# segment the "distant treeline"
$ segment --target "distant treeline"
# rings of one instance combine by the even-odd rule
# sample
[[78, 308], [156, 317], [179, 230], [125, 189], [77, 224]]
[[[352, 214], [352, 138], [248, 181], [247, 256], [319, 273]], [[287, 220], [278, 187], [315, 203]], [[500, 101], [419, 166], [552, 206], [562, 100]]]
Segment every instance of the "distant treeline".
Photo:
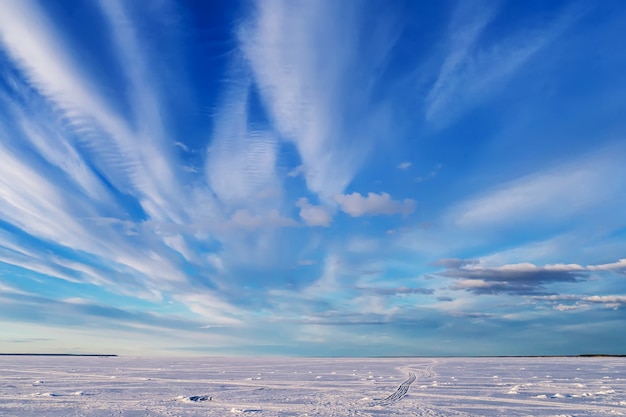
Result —
[[43, 356], [66, 357], [116, 357], [119, 355], [113, 354], [75, 354], [53, 353], [0, 353], [0, 356]]
[[367, 356], [367, 358], [379, 358], [383, 359], [404, 358], [561, 358], [592, 357], [626, 357], [626, 354], [573, 354], [569, 355], [487, 355], [481, 356], [473, 355], [469, 356], [459, 355], [434, 356], [430, 355], [422, 356]]
[[626, 357], [626, 354], [580, 354], [582, 355], [577, 355], [580, 357]]

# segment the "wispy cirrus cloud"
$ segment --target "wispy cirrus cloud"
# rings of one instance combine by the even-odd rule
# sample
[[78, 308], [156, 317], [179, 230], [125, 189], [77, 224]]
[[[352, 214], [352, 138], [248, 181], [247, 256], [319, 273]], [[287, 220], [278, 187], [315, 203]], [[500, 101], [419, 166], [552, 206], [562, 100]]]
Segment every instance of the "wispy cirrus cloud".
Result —
[[[90, 169], [82, 169], [86, 179], [90, 178], [89, 171], [95, 168], [121, 192], [136, 195], [142, 208], [153, 220], [178, 223], [183, 221], [184, 211], [172, 201], [181, 201], [185, 196], [179, 192], [182, 187], [175, 167], [178, 163], [173, 156], [168, 141], [164, 138], [159, 105], [161, 101], [152, 85], [147, 69], [150, 65], [140, 52], [136, 35], [128, 24], [131, 20], [125, 13], [123, 5], [116, 2], [103, 2], [102, 6], [111, 28], [111, 34], [118, 47], [120, 63], [127, 72], [131, 92], [128, 96], [131, 108], [135, 112], [134, 119], [126, 119], [95, 87], [98, 81], [73, 53], [63, 38], [35, 2], [17, 2], [9, 1], [3, 7], [2, 41], [29, 83], [46, 99], [62, 110], [72, 130], [81, 140], [77, 143], [66, 143], [65, 148], [89, 162]], [[55, 157], [56, 152], [43, 152], [43, 158]], [[89, 189], [93, 192], [99, 190], [92, 180]], [[37, 143], [40, 150], [46, 151], [40, 139]], [[77, 169], [66, 163], [62, 168]], [[59, 141], [66, 141], [60, 132]], [[33, 28], [24, 33], [23, 27]]]
[[437, 75], [425, 98], [425, 119], [439, 126], [447, 124], [461, 112], [481, 102], [513, 77], [540, 51], [545, 48], [574, 23], [580, 14], [580, 9], [574, 6], [566, 8], [548, 22], [536, 27], [513, 28], [512, 33], [508, 33], [495, 39], [489, 39], [485, 33], [491, 22], [496, 18], [501, 6], [500, 2], [458, 2], [448, 24], [448, 33], [444, 48], [444, 57]]
[[[333, 196], [342, 192], [352, 179], [374, 141], [366, 127], [371, 122], [382, 122], [375, 107], [367, 106], [372, 85], [368, 78], [373, 76], [393, 43], [393, 34], [381, 32], [375, 43], [376, 49], [372, 50], [374, 43], [364, 43], [364, 32], [369, 29], [362, 25], [359, 3], [322, 1], [310, 3], [275, 0], [256, 2], [254, 11], [249, 19], [240, 27], [239, 38], [242, 52], [249, 63], [255, 81], [275, 128], [284, 139], [294, 144], [302, 161], [301, 168], [310, 191], [327, 201], [332, 201]], [[366, 62], [359, 53], [369, 52]], [[356, 116], [358, 124], [350, 123]]]
[[[67, 352], [75, 350], [85, 353], [99, 352], [124, 353], [140, 352], [156, 354], [162, 354], [171, 346], [175, 346], [183, 340], [201, 342], [209, 335], [215, 345], [225, 345], [236, 344], [237, 338], [225, 333], [220, 326], [229, 326], [233, 323], [224, 323], [210, 327], [201, 319], [192, 319], [174, 314], [162, 314], [118, 307], [79, 298], [60, 300], [33, 295], [8, 295], [0, 293], [0, 314], [7, 320], [7, 330], [10, 334], [12, 328], [17, 326], [29, 329], [34, 327], [33, 334], [48, 335], [50, 343], [45, 344], [44, 352], [55, 351]], [[117, 340], [124, 339], [130, 346], [111, 346], [105, 341], [112, 338]]]
[[468, 76], [468, 67], [472, 61], [471, 57], [481, 33], [496, 13], [496, 8], [493, 3], [479, 2], [460, 2], [454, 11], [448, 25], [447, 54], [441, 65], [439, 72], [425, 99], [426, 109], [426, 119], [431, 119], [445, 108], [454, 97], [459, 95], [463, 79]]
[[[35, 2], [29, 1], [23, 2], [9, 1], [3, 5], [2, 22], [0, 32], [2, 42], [16, 64], [22, 69], [26, 79], [41, 95], [62, 109], [73, 127], [81, 132], [83, 138], [90, 139], [93, 146], [92, 150], [103, 156], [98, 161], [99, 165], [120, 188], [127, 191], [130, 186], [133, 168], [138, 165], [126, 162], [128, 157], [136, 156], [137, 150], [131, 135], [120, 118], [111, 111], [101, 97], [93, 93], [98, 90], [93, 86], [84, 70], [79, 67], [77, 60], [68, 49], [55, 31], [50, 21], [42, 12]], [[126, 158], [121, 157], [124, 152]]]
[[[162, 122], [162, 100], [147, 69], [153, 64], [140, 50], [141, 40], [132, 28], [133, 21], [121, 3], [103, 2], [105, 19], [109, 24], [120, 63], [130, 87], [128, 98], [133, 115], [125, 115], [93, 87], [100, 81], [79, 60], [56, 28], [35, 2], [8, 2], [2, 5], [0, 39], [15, 67], [11, 97], [0, 97], [14, 117], [13, 124], [4, 120], [1, 158], [2, 184], [0, 211], [3, 220], [21, 231], [24, 237], [10, 236], [11, 249], [2, 251], [2, 262], [69, 281], [103, 286], [114, 293], [129, 294], [148, 299], [161, 298], [163, 293], [185, 293], [193, 281], [182, 271], [185, 261], [203, 269], [211, 266], [202, 253], [192, 253], [190, 246], [198, 230], [223, 224], [229, 213], [214, 212], [208, 221], [198, 215], [194, 203], [201, 202], [205, 210], [215, 205], [211, 190], [195, 187], [189, 198], [180, 180], [179, 161], [173, 152], [167, 127]], [[248, 227], [256, 217], [234, 213], [232, 224]], [[208, 276], [203, 286], [212, 287]], [[114, 219], [103, 223], [98, 219]]]
[[179, 161], [175, 160], [171, 145], [171, 139], [166, 137], [168, 127], [163, 123], [165, 110], [159, 105], [165, 101], [159, 96], [157, 85], [152, 75], [154, 66], [143, 53], [138, 36], [123, 2], [115, 1], [100, 1], [99, 5], [107, 18], [121, 66], [125, 69], [126, 76], [129, 81], [129, 90], [128, 99], [134, 112], [134, 129], [127, 128], [133, 133], [127, 140], [136, 146], [142, 144], [134, 156], [138, 169], [135, 170], [135, 185], [149, 201], [142, 201], [143, 208], [156, 220], [169, 221], [183, 223], [185, 214], [179, 205], [170, 203], [174, 201], [181, 201], [184, 197], [179, 176]]
[[[548, 167], [535, 173], [499, 185], [481, 195], [463, 201], [451, 209], [448, 214], [450, 221], [461, 227], [509, 227], [515, 224], [565, 221], [583, 215], [591, 210], [600, 209], [604, 211], [610, 207], [620, 205], [623, 200], [621, 196], [626, 184], [622, 179], [623, 165], [620, 161], [624, 154], [623, 148], [619, 146], [605, 149], [591, 155], [552, 167]], [[590, 220], [595, 220], [596, 216], [591, 216]]]

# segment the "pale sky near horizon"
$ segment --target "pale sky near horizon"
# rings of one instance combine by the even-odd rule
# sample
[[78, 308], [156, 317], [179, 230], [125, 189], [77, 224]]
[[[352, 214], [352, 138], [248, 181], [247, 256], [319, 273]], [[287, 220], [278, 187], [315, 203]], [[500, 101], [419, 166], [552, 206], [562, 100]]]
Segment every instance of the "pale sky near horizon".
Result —
[[260, 0], [240, 1], [4, 0], [0, 2], [0, 352], [53, 352], [182, 355], [504, 355], [626, 353], [626, 88], [626, 2], [515, 0], [490, 1]]

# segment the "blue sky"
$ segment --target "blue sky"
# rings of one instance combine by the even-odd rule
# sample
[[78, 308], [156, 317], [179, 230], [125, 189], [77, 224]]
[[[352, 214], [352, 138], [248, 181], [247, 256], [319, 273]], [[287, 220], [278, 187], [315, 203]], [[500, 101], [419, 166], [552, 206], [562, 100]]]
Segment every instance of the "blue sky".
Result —
[[626, 353], [626, 121], [626, 6], [623, 1], [273, 1], [62, 1], [3, 0], [0, 9], [0, 351], [187, 355], [191, 354], [384, 355], [461, 355]]

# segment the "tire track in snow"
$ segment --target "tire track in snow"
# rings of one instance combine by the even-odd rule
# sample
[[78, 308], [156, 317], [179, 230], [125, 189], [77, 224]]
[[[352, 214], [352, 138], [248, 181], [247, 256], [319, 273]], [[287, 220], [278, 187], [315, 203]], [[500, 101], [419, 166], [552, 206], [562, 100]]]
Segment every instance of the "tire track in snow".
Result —
[[372, 405], [379, 406], [388, 406], [393, 404], [397, 402], [403, 398], [407, 394], [409, 389], [411, 385], [416, 379], [416, 374], [411, 372], [406, 380], [398, 387], [396, 391], [387, 397], [383, 399], [377, 401]]

